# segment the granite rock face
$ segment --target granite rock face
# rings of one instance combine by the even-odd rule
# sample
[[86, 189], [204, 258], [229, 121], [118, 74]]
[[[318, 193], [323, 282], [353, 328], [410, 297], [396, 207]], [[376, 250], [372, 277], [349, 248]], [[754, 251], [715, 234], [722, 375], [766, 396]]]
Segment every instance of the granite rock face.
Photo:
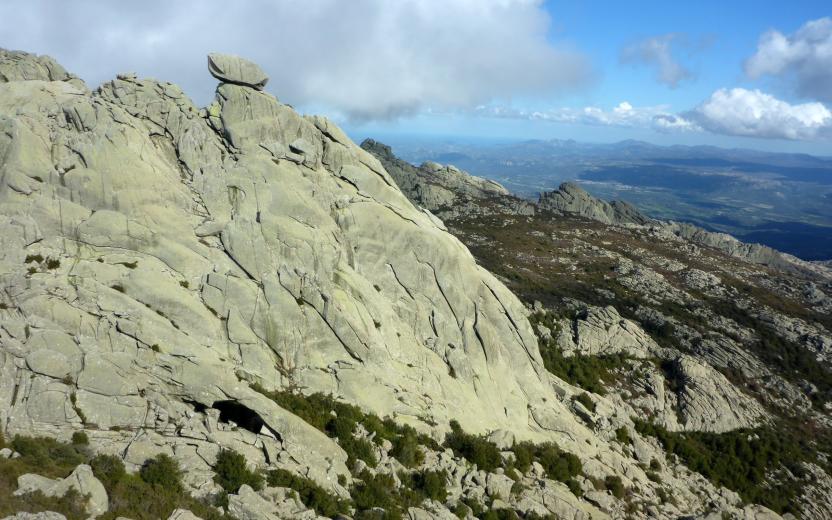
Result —
[[551, 211], [575, 214], [607, 224], [614, 224], [618, 225], [629, 224], [645, 225], [653, 220], [638, 212], [636, 208], [623, 201], [614, 201], [610, 203], [603, 201], [592, 196], [574, 183], [568, 182], [560, 185], [557, 190], [541, 194], [538, 204], [543, 208]]
[[[211, 70], [232, 81], [219, 84], [214, 104], [198, 110], [176, 85], [123, 75], [93, 92], [45, 75], [0, 84], [0, 239], [0, 281], [4, 285], [0, 350], [0, 425], [8, 437], [18, 433], [68, 438], [74, 430], [87, 429], [94, 449], [122, 455], [130, 470], [158, 452], [174, 455], [186, 469], [190, 486], [208, 491], [214, 488], [209, 467], [220, 447], [232, 447], [258, 463], [280, 460], [335, 490], [338, 474], [347, 474], [345, 453], [332, 440], [251, 388], [254, 382], [269, 390], [289, 385], [337, 395], [383, 416], [395, 416], [426, 430], [426, 421], [439, 424], [438, 436], [452, 417], [472, 432], [508, 429], [522, 438], [544, 438], [549, 428], [538, 421], [539, 410], [552, 408], [553, 395], [524, 306], [498, 280], [477, 265], [467, 250], [433, 216], [411, 204], [379, 162], [322, 117], [302, 117], [267, 93], [239, 83], [262, 84], [260, 75], [217, 58]], [[257, 428], [239, 428], [220, 411], [229, 401], [242, 408]], [[39, 67], [40, 58], [18, 59], [21, 71]], [[7, 78], [28, 78], [28, 71], [5, 74]]]
[[87, 497], [86, 506], [86, 511], [93, 519], [108, 511], [109, 505], [108, 496], [102, 483], [94, 475], [89, 465], [79, 465], [70, 475], [63, 479], [50, 479], [34, 474], [25, 474], [18, 477], [18, 488], [14, 494], [18, 496], [38, 492], [48, 497], [64, 497], [71, 489], [76, 491], [81, 497]]
[[395, 156], [389, 146], [371, 139], [367, 139], [361, 143], [361, 147], [378, 159], [405, 195], [415, 204], [428, 210], [441, 218], [450, 218], [482, 211], [484, 207], [495, 206], [519, 215], [534, 214], [533, 204], [510, 194], [503, 186], [492, 180], [474, 176], [451, 165], [443, 165], [429, 161], [419, 166], [415, 166]]

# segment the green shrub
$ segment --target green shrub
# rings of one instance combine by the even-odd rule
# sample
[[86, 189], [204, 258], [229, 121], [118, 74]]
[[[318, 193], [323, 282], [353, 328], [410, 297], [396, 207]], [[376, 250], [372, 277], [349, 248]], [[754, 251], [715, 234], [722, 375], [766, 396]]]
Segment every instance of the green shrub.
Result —
[[593, 413], [596, 411], [596, 407], [595, 403], [589, 395], [585, 392], [578, 395], [573, 396], [573, 400], [578, 402], [582, 404], [586, 409]]
[[447, 475], [445, 471], [439, 471], [425, 470], [420, 472], [408, 473], [400, 472], [399, 477], [404, 489], [409, 489], [414, 495], [410, 497], [410, 501], [415, 505], [420, 503], [427, 499], [443, 502], [446, 500], [448, 494], [446, 485], [447, 481]]
[[350, 491], [357, 512], [368, 510], [379, 507], [385, 510], [390, 518], [401, 519], [402, 509], [394, 479], [391, 475], [381, 474], [372, 475], [366, 470], [359, 475], [360, 480], [355, 483]]
[[619, 476], [608, 475], [604, 480], [604, 484], [607, 490], [615, 497], [619, 499], [623, 498], [625, 493], [625, 489], [622, 481]]
[[177, 462], [172, 458], [165, 454], [160, 454], [155, 457], [146, 461], [142, 466], [139, 474], [142, 480], [147, 484], [177, 493], [181, 492], [183, 488], [181, 480], [182, 474]]
[[71, 440], [73, 445], [80, 446], [85, 446], [89, 444], [89, 439], [86, 433], [82, 431], [77, 431], [72, 434]]
[[[605, 356], [589, 356], [578, 354], [566, 357], [557, 345], [555, 339], [557, 332], [556, 316], [551, 314], [537, 312], [530, 317], [530, 321], [535, 331], [538, 335], [539, 347], [544, 366], [547, 370], [564, 381], [599, 395], [603, 395], [607, 392], [603, 384], [613, 382], [615, 378], [613, 370], [627, 366], [627, 357], [621, 354]], [[542, 324], [553, 331], [552, 336], [547, 338], [539, 335], [537, 324]]]
[[14, 437], [11, 446], [13, 450], [21, 454], [24, 463], [38, 469], [36, 472], [41, 475], [52, 478], [65, 477], [78, 465], [86, 462], [86, 457], [77, 447], [63, 443], [51, 438], [43, 437], [23, 437], [18, 435]]
[[102, 483], [108, 489], [112, 488], [127, 475], [124, 464], [119, 457], [112, 455], [99, 454], [91, 459], [90, 464], [94, 474]]
[[269, 486], [291, 488], [297, 492], [300, 500], [308, 507], [315, 510], [318, 515], [329, 517], [333, 517], [338, 514], [347, 514], [349, 510], [349, 502], [342, 499], [328, 492], [310, 479], [298, 476], [286, 470], [280, 469], [269, 470], [266, 478]]
[[349, 458], [348, 463], [352, 466], [356, 460], [362, 460], [371, 467], [375, 467], [377, 463], [375, 451], [371, 442], [365, 439], [358, 439], [354, 436], [357, 425], [361, 424], [373, 437], [375, 442], [379, 444], [385, 440], [391, 441], [393, 447], [390, 454], [407, 467], [417, 467], [423, 460], [423, 454], [419, 448], [420, 445], [438, 448], [438, 444], [428, 436], [417, 432], [410, 426], [396, 424], [391, 418], [382, 419], [373, 414], [363, 412], [359, 407], [337, 401], [334, 397], [318, 393], [306, 395], [290, 391], [269, 392], [255, 384], [252, 388], [270, 398], [283, 408], [295, 414], [314, 427], [336, 439]]
[[629, 445], [632, 441], [632, 440], [626, 427], [623, 426], [615, 430], [615, 437], [618, 442], [624, 445]]
[[453, 420], [450, 422], [451, 432], [447, 434], [444, 445], [453, 450], [454, 454], [459, 457], [463, 457], [470, 462], [477, 465], [479, 469], [491, 472], [502, 465], [502, 458], [499, 450], [496, 445], [483, 437], [469, 434], [464, 432], [457, 421]]
[[247, 468], [245, 457], [241, 454], [233, 450], [222, 450], [218, 455], [215, 465], [213, 467], [215, 474], [214, 481], [222, 487], [227, 493], [236, 493], [243, 484], [247, 484], [255, 490], [260, 490], [263, 486], [263, 477]]
[[[802, 494], [802, 483], [789, 475], [800, 477], [803, 471], [802, 462], [817, 462], [817, 444], [829, 441], [815, 431], [808, 440], [797, 437], [795, 425], [778, 428], [741, 429], [718, 434], [703, 432], [669, 432], [661, 427], [645, 421], [635, 420], [636, 430], [641, 434], [656, 437], [667, 452], [675, 454], [692, 470], [701, 474], [715, 484], [736, 491], [745, 501], [763, 505], [781, 514], [785, 513], [800, 514], [795, 505]], [[657, 460], [654, 471], [661, 468]]]
[[579, 498], [583, 496], [583, 490], [577, 480], [571, 478], [565, 482], [569, 489], [575, 496]]
[[53, 259], [51, 258], [47, 260], [46, 265], [47, 269], [53, 270], [58, 268], [59, 266], [60, 268], [60, 261], [57, 259]]
[[523, 473], [527, 473], [533, 461], [540, 463], [549, 478], [563, 482], [567, 482], [582, 472], [582, 465], [578, 457], [570, 453], [562, 451], [555, 443], [534, 444], [527, 441], [516, 444], [513, 449], [515, 456], [514, 466]]

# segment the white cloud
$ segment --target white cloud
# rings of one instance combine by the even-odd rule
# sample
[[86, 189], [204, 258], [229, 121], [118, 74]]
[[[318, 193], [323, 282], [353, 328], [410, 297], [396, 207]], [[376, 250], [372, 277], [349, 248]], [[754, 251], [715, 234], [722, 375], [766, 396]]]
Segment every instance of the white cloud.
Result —
[[94, 85], [126, 70], [177, 82], [200, 103], [207, 102], [216, 83], [206, 71], [206, 53], [213, 51], [237, 53], [260, 63], [271, 77], [267, 89], [294, 105], [322, 107], [356, 118], [387, 118], [435, 107], [440, 109], [470, 107], [496, 99], [518, 96], [547, 96], [584, 84], [591, 72], [585, 57], [578, 52], [552, 44], [547, 34], [551, 22], [540, 0], [448, 0], [440, 3], [427, 0], [289, 0], [265, 1], [150, 0], [142, 2], [7, 0], [0, 3], [0, 29], [3, 46], [49, 54]]
[[581, 108], [558, 108], [542, 111], [525, 110], [502, 106], [478, 106], [476, 112], [480, 116], [503, 118], [537, 120], [559, 123], [637, 128], [643, 128], [652, 127], [661, 131], [686, 131], [698, 129], [697, 125], [668, 112], [668, 107], [664, 105], [636, 107], [627, 101], [623, 101], [608, 111], [595, 105]]
[[681, 36], [676, 33], [671, 33], [647, 38], [624, 48], [621, 52], [620, 58], [622, 62], [637, 65], [646, 65], [655, 68], [655, 77], [657, 81], [672, 88], [678, 87], [679, 83], [685, 80], [692, 79], [693, 74], [673, 57], [673, 45]]
[[748, 90], [741, 88], [721, 89], [713, 93], [711, 97], [693, 110], [683, 115], [685, 119], [700, 126], [710, 132], [730, 135], [797, 140], [810, 140], [832, 136], [832, 112], [820, 102], [790, 104], [758, 90]]
[[718, 89], [708, 99], [692, 110], [678, 114], [670, 112], [667, 105], [636, 107], [625, 100], [609, 110], [591, 106], [582, 108], [557, 108], [544, 111], [533, 111], [501, 106], [479, 106], [475, 111], [478, 115], [489, 117], [536, 120], [558, 123], [635, 128], [649, 128], [659, 132], [707, 132], [725, 135], [796, 140], [816, 140], [832, 138], [832, 112], [820, 102], [790, 104], [758, 90], [734, 89]]
[[756, 53], [745, 62], [745, 73], [754, 80], [765, 75], [779, 76], [793, 82], [797, 93], [801, 96], [827, 102], [832, 102], [832, 18], [826, 17], [808, 22], [792, 35], [785, 35], [775, 30], [765, 33], [760, 39]]

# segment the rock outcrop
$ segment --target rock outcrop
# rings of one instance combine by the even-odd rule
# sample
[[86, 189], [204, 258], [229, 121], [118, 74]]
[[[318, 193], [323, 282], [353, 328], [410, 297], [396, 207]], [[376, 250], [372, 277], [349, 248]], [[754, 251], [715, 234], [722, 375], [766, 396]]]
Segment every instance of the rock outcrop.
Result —
[[448, 218], [482, 211], [483, 207], [496, 206], [501, 210], [507, 210], [519, 215], [534, 214], [533, 204], [512, 195], [504, 187], [495, 181], [471, 175], [451, 165], [443, 165], [429, 161], [417, 167], [396, 157], [389, 146], [371, 139], [367, 139], [361, 143], [361, 147], [378, 159], [402, 191], [413, 203], [426, 209], [442, 218]]
[[38, 492], [47, 497], [63, 497], [72, 489], [82, 497], [86, 497], [86, 511], [93, 519], [107, 512], [109, 507], [108, 496], [102, 483], [94, 475], [89, 465], [79, 465], [70, 475], [63, 479], [51, 479], [35, 474], [25, 474], [18, 477], [18, 489], [13, 493], [17, 496]]
[[[559, 410], [523, 306], [499, 281], [476, 264], [469, 252], [429, 214], [410, 203], [377, 160], [359, 148], [326, 118], [302, 117], [270, 95], [243, 84], [222, 82], [213, 105], [199, 111], [176, 85], [122, 75], [91, 93], [71, 80], [15, 80], [0, 84], [0, 234], [0, 282], [4, 287], [0, 347], [0, 425], [7, 436], [19, 433], [68, 438], [73, 431], [87, 428], [94, 449], [122, 455], [133, 470], [155, 452], [174, 454], [187, 470], [189, 483], [199, 489], [214, 489], [209, 466], [220, 447], [233, 447], [255, 462], [286, 461], [330, 488], [338, 488], [336, 476], [347, 474], [345, 453], [330, 439], [252, 388], [255, 383], [267, 389], [291, 386], [340, 396], [382, 416], [393, 416], [423, 429], [435, 422], [439, 436], [453, 417], [471, 432], [509, 429], [522, 438], [545, 438], [553, 427], [539, 417]], [[233, 67], [223, 71], [239, 82], [256, 81]], [[227, 402], [249, 420], [228, 419]], [[591, 436], [575, 423], [578, 439]], [[27, 78], [27, 72], [5, 74], [6, 78]], [[31, 60], [17, 60], [23, 69], [33, 68]]]
[[541, 193], [538, 204], [543, 208], [555, 212], [575, 214], [607, 224], [621, 225], [628, 224], [644, 225], [654, 221], [641, 213], [633, 206], [623, 201], [614, 201], [610, 203], [596, 198], [591, 195], [574, 183], [567, 182], [561, 184], [557, 190]]

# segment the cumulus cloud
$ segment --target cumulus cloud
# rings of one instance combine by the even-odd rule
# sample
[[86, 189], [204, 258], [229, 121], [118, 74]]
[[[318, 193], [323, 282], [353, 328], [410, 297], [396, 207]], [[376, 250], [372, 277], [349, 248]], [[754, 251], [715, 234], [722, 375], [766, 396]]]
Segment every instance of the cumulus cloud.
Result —
[[711, 97], [693, 110], [683, 115], [684, 119], [700, 126], [710, 132], [730, 135], [797, 140], [810, 140], [832, 136], [832, 112], [821, 103], [815, 102], [800, 104], [790, 104], [758, 90], [748, 90], [741, 88], [721, 89], [713, 93]]
[[207, 103], [215, 84], [206, 72], [205, 55], [211, 51], [237, 53], [260, 63], [271, 77], [267, 89], [288, 103], [332, 110], [353, 118], [390, 118], [431, 107], [448, 108], [470, 107], [496, 99], [518, 96], [549, 96], [584, 84], [592, 74], [585, 56], [573, 50], [553, 44], [547, 36], [550, 20], [540, 0], [449, 0], [439, 3], [426, 0], [341, 0], [271, 1], [147, 0], [143, 2], [8, 0], [0, 3], [0, 25], [4, 46], [53, 55], [68, 68], [94, 85], [126, 70], [177, 82], [200, 103]]
[[705, 101], [693, 109], [682, 113], [672, 113], [667, 105], [636, 107], [625, 101], [608, 111], [599, 107], [559, 108], [543, 111], [531, 111], [499, 106], [481, 106], [476, 109], [477, 114], [490, 117], [537, 120], [573, 124], [638, 128], [649, 128], [659, 132], [708, 132], [725, 135], [796, 140], [818, 140], [832, 138], [832, 112], [824, 104], [817, 102], [790, 104], [758, 90], [748, 90], [741, 88], [717, 90]]
[[783, 77], [788, 81], [793, 82], [797, 93], [801, 96], [827, 102], [832, 102], [832, 18], [826, 17], [806, 23], [793, 34], [787, 36], [775, 29], [761, 35], [756, 53], [744, 63], [746, 74], [754, 80], [766, 75]]
[[673, 53], [673, 44], [679, 41], [680, 35], [676, 32], [647, 38], [628, 46], [621, 50], [620, 58], [621, 62], [634, 65], [644, 65], [654, 68], [656, 81], [675, 89], [684, 80], [692, 79], [693, 74], [675, 59]]
[[555, 123], [577, 124], [597, 126], [607, 126], [637, 128], [651, 127], [660, 131], [687, 131], [700, 129], [697, 124], [668, 112], [668, 106], [664, 105], [637, 107], [626, 101], [623, 101], [608, 111], [596, 106], [577, 108], [562, 107], [543, 111], [533, 111], [500, 106], [480, 106], [475, 110], [478, 115], [490, 117], [547, 121]]

